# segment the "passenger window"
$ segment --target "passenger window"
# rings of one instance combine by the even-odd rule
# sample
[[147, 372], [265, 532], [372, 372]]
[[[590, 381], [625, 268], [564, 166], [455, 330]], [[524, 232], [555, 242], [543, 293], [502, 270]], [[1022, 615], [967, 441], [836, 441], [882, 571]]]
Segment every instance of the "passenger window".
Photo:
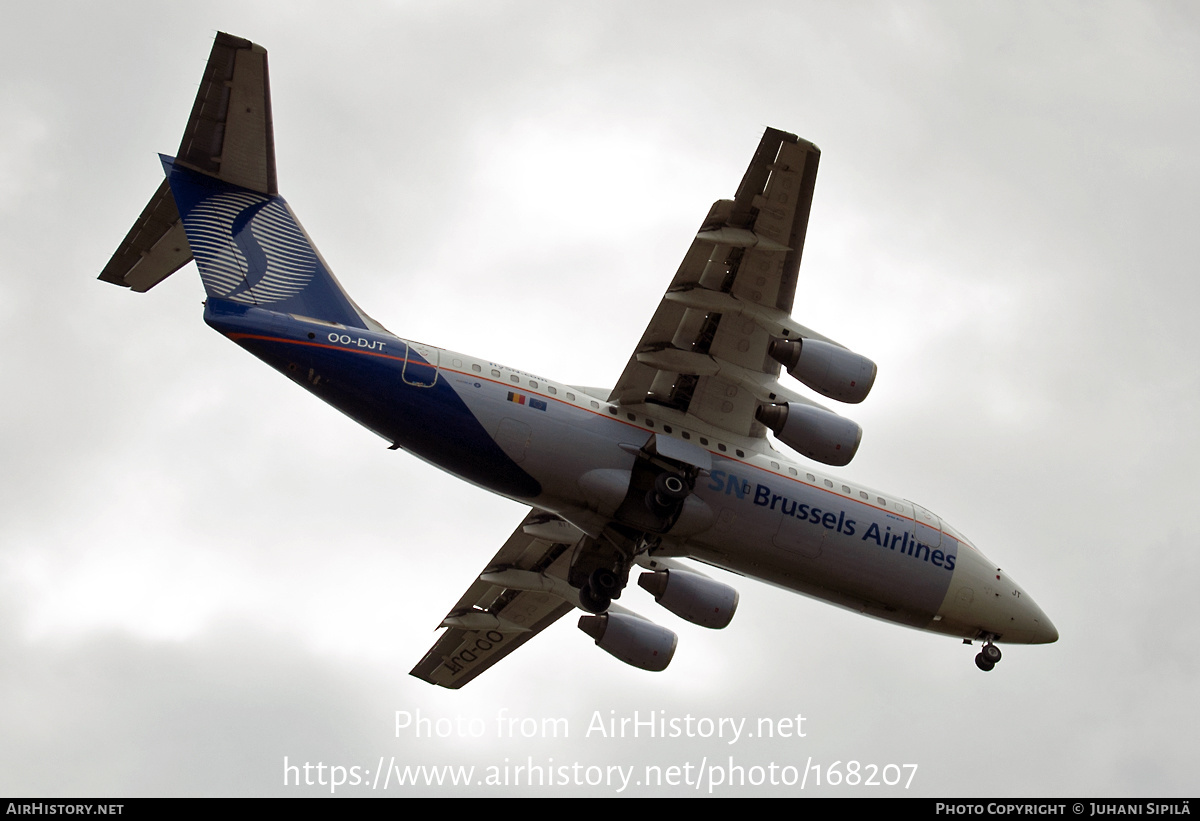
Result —
[[833, 484], [831, 480], [827, 479], [824, 480], [824, 485], [828, 488], [833, 488]]
[[743, 451], [739, 449], [738, 448], [735, 452], [738, 457], [743, 457], [743, 459], [745, 455]]
[[780, 468], [780, 464], [774, 461], [771, 461], [770, 463], [773, 469], [779, 470]]
[[690, 432], [686, 431], [682, 431], [681, 434], [683, 439], [689, 439], [692, 437], [691, 436]]
[[495, 377], [497, 377], [501, 376], [501, 375], [500, 371], [496, 369], [492, 369], [491, 371], [491, 375]]
[[472, 370], [477, 373], [481, 372], [481, 367], [479, 364], [475, 363], [476, 364], [472, 364]]
[[454, 358], [456, 359], [452, 359], [452, 366], [457, 368], [461, 368], [463, 364], [460, 359]]
[[569, 401], [576, 401], [576, 396], [572, 393], [567, 391], [566, 396]]
[[553, 386], [547, 386], [547, 392], [551, 395], [557, 395], [557, 389]]
[[594, 409], [599, 409], [599, 405], [598, 402], [594, 400], [590, 402], [591, 407], [596, 408]]
[[708, 446], [709, 443], [707, 439], [701, 436], [700, 441], [701, 445], [706, 446]]
[[668, 425], [664, 425], [663, 428], [665, 432], [669, 434], [672, 433], [672, 427]]
[[719, 442], [717, 446], [719, 451], [724, 452], [727, 450], [725, 445]]
[[530, 388], [535, 390], [538, 388], [538, 384], [535, 380], [530, 380], [529, 384]]
[[519, 383], [519, 377], [515, 374], [510, 376], [510, 381], [514, 383]]

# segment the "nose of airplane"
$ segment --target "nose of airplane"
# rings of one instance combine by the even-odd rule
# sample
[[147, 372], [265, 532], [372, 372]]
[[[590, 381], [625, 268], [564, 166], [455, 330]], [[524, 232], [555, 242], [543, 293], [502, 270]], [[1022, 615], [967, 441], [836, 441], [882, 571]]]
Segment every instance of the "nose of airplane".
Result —
[[1058, 630], [1037, 604], [1031, 598], [1025, 597], [1024, 602], [1026, 606], [1025, 620], [1030, 625], [1029, 630], [1030, 637], [1028, 643], [1034, 644], [1051, 643], [1056, 642], [1059, 637]]
[[1043, 644], [1056, 642], [1059, 637], [1058, 630], [1044, 612], [1025, 591], [1009, 580], [1013, 587], [1016, 600], [1011, 602], [1007, 617], [1007, 624], [998, 631], [1001, 636], [1001, 641], [1020, 644]]
[[994, 633], [1002, 643], [1019, 644], [1043, 644], [1056, 642], [1060, 636], [1057, 628], [1033, 598], [1010, 576], [976, 550], [961, 550], [958, 555], [958, 561], [955, 571], [955, 584], [960, 586], [948, 597], [951, 603], [943, 614], [953, 621], [960, 621], [985, 633]]

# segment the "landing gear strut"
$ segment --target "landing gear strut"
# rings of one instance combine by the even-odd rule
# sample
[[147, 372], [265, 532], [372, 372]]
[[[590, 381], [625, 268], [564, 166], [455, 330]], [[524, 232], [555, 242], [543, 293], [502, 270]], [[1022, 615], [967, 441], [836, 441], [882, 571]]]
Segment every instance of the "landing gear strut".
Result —
[[994, 637], [989, 635], [985, 643], [975, 658], [975, 662], [978, 668], [986, 672], [991, 671], [1002, 658], [1002, 653], [1000, 649], [993, 644]]

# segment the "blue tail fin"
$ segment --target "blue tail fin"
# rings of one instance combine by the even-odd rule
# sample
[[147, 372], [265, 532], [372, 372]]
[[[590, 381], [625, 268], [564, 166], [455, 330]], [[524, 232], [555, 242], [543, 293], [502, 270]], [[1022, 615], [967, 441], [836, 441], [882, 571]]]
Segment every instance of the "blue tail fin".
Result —
[[194, 258], [208, 296], [360, 328], [382, 330], [345, 293], [277, 190], [274, 148], [266, 51], [249, 41], [218, 33], [176, 159], [162, 157], [167, 182], [160, 186], [99, 278], [140, 291], [149, 289]]
[[163, 165], [194, 258], [208, 296], [355, 327], [380, 329], [346, 295], [282, 197], [263, 194], [195, 172], [164, 156]]

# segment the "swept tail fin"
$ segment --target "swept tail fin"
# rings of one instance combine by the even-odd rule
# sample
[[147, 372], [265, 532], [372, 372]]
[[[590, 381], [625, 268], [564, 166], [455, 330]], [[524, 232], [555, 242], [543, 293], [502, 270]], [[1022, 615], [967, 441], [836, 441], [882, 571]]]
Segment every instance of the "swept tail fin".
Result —
[[208, 296], [362, 328], [383, 330], [348, 297], [278, 191], [266, 50], [246, 40], [223, 33], [217, 35], [176, 158], [162, 157], [166, 177], [102, 273], [99, 279], [145, 292], [194, 258]]

